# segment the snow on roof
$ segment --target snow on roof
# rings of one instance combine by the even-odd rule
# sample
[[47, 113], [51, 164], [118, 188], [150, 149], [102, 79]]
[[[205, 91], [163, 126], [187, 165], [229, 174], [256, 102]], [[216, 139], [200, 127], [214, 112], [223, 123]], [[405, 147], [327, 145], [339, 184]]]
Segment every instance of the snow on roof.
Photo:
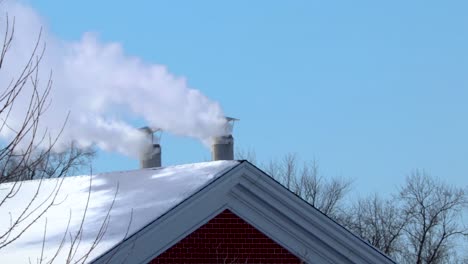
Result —
[[[238, 161], [215, 161], [209, 162], [159, 168], [107, 173], [90, 176], [77, 176], [54, 179], [26, 181], [15, 185], [11, 183], [0, 185], [0, 260], [4, 263], [38, 263], [42, 255], [42, 263], [46, 263], [52, 259], [60, 247], [61, 249], [54, 263], [64, 263], [70, 254], [74, 262], [82, 258], [102, 235], [100, 240], [87, 258], [86, 263], [101, 255], [127, 237], [133, 234], [174, 207], [219, 176], [238, 164]], [[13, 239], [29, 226], [20, 237], [3, 248], [2, 244]], [[12, 197], [7, 199], [1, 204], [12, 188], [18, 192]], [[16, 226], [7, 238], [1, 236], [12, 227]], [[13, 224], [19, 218], [24, 219], [16, 225]], [[43, 211], [44, 213], [38, 220], [34, 221]], [[82, 238], [74, 242], [74, 237]], [[80, 226], [84, 227], [80, 234]], [[46, 209], [52, 203], [51, 208]], [[83, 215], [85, 220], [82, 224]]]

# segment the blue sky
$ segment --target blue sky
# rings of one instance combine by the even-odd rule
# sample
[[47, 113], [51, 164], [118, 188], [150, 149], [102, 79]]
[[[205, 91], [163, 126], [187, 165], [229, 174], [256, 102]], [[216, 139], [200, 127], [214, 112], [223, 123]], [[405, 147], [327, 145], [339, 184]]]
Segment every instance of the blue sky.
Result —
[[[86, 32], [97, 32], [102, 40], [122, 43], [127, 54], [139, 57], [148, 62], [167, 65], [174, 74], [185, 77], [190, 85], [221, 104], [226, 114], [242, 119], [235, 128], [236, 145], [243, 149], [255, 149], [258, 160], [263, 161], [293, 152], [304, 160], [317, 159], [324, 177], [340, 176], [355, 179], [354, 188], [364, 193], [393, 191], [413, 169], [422, 169], [460, 187], [468, 185], [468, 15], [468, 2], [462, 1], [205, 1], [65, 1], [37, 0], [28, 2], [46, 18], [53, 33], [66, 40], [78, 40]], [[174, 136], [166, 133], [162, 139], [164, 164], [177, 164], [207, 160], [211, 157], [208, 149], [195, 139]], [[100, 152], [94, 164], [94, 172], [137, 168], [137, 161], [116, 154]]]

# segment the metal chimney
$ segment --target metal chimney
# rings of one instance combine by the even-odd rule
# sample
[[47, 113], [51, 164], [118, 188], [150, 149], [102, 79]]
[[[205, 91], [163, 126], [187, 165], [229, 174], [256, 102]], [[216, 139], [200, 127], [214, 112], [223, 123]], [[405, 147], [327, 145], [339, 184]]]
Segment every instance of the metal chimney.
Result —
[[154, 133], [160, 131], [160, 129], [151, 128], [147, 127], [140, 128], [140, 130], [145, 133], [148, 138], [147, 143], [148, 141], [148, 145], [143, 152], [140, 157], [140, 168], [146, 168], [161, 167], [161, 148], [160, 144], [156, 143], [154, 143]]
[[234, 122], [239, 120], [239, 119], [228, 117], [226, 117], [226, 131], [230, 134], [214, 138], [214, 141], [212, 145], [212, 161], [221, 160], [234, 160], [234, 139], [231, 133], [233, 128]]

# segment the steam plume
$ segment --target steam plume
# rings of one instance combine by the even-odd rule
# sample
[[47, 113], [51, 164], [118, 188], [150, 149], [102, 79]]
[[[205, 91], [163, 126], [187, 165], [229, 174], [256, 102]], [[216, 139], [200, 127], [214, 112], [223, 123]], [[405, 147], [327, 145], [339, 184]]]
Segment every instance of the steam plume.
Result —
[[[50, 95], [52, 105], [40, 122], [53, 134], [58, 134], [68, 113], [70, 114], [67, 124], [60, 138], [59, 147], [67, 145], [71, 139], [80, 146], [85, 147], [94, 144], [105, 150], [116, 151], [130, 155], [137, 155], [143, 137], [140, 132], [127, 122], [128, 117], [142, 119], [150, 126], [157, 127], [169, 132], [205, 140], [225, 133], [225, 124], [224, 115], [219, 104], [210, 100], [197, 90], [191, 89], [183, 78], [172, 75], [165, 66], [144, 62], [139, 58], [126, 55], [120, 43], [104, 43], [91, 33], [85, 33], [79, 41], [69, 42], [58, 39], [47, 30], [45, 22], [35, 10], [28, 6], [14, 1], [8, 1], [0, 3], [1, 17], [0, 33], [2, 38], [5, 32], [5, 16], [7, 11], [10, 18], [15, 17], [15, 37], [10, 51], [0, 74], [0, 86], [3, 90], [11, 80], [11, 76], [16, 76], [27, 61], [42, 26], [42, 42], [47, 44], [45, 56], [41, 64], [40, 78], [43, 85], [48, 78], [49, 70], [53, 71], [53, 87]], [[18, 102], [8, 120], [9, 125], [13, 127], [22, 121], [23, 114], [21, 106], [29, 98], [22, 98], [23, 102]], [[0, 137], [5, 139], [11, 136], [6, 130], [1, 132]], [[120, 116], [116, 113], [125, 113], [126, 116]]]

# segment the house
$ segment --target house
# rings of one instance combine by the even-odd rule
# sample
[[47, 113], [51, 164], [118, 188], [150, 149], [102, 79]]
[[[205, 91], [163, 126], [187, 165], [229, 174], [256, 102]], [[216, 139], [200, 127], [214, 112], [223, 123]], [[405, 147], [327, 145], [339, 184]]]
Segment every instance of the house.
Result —
[[291, 192], [248, 161], [227, 160], [99, 174], [4, 184], [0, 184], [0, 201], [5, 200], [0, 209], [0, 235], [10, 230], [9, 240], [14, 239], [11, 243], [0, 249], [0, 263], [47, 263], [54, 258], [56, 263], [63, 263], [67, 260], [90, 263], [325, 263], [394, 263], [391, 259], [332, 220]]

